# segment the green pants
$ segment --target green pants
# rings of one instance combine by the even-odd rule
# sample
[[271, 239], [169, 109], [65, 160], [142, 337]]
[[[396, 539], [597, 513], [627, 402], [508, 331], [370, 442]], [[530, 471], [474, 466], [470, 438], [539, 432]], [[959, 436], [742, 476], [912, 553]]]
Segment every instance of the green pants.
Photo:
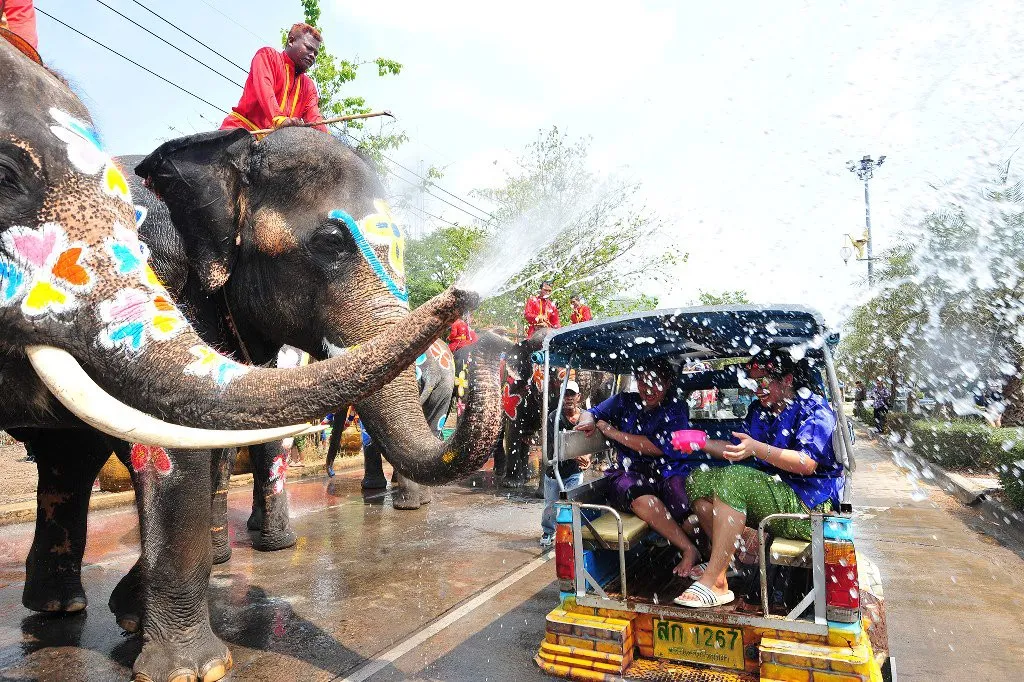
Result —
[[[810, 511], [793, 489], [778, 477], [751, 467], [740, 465], [729, 465], [720, 467], [694, 471], [685, 483], [690, 502], [700, 499], [712, 500], [716, 497], [733, 509], [746, 515], [746, 525], [755, 528], [767, 516], [780, 513], [806, 514]], [[768, 523], [768, 529], [774, 536], [810, 541], [810, 522], [806, 520], [781, 519]], [[816, 511], [831, 511], [831, 503], [827, 501], [817, 507]]]

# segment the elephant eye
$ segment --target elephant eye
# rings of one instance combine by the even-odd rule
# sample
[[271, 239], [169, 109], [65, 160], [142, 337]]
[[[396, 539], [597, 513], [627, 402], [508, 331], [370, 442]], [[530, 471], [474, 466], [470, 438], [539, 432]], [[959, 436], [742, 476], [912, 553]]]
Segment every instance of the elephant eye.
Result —
[[0, 142], [0, 226], [26, 222], [40, 210], [45, 196], [45, 184], [39, 168], [27, 151], [10, 142]]
[[355, 243], [347, 227], [343, 221], [329, 218], [319, 225], [311, 234], [307, 242], [307, 246], [313, 260], [324, 270], [329, 270], [338, 266], [339, 262], [348, 254], [353, 254], [356, 249]]

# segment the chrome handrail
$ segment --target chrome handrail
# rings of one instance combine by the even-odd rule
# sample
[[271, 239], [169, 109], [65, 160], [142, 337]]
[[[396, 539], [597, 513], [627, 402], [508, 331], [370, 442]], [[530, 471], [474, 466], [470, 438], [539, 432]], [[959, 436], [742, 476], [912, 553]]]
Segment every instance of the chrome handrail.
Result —
[[[579, 503], [573, 502], [581, 509], [593, 509], [610, 512], [616, 519], [618, 539], [619, 565], [622, 600], [628, 600], [628, 595], [627, 588], [624, 537], [622, 517], [618, 511], [610, 506], [585, 503]], [[574, 532], [580, 529], [574, 528]]]
[[769, 515], [763, 518], [758, 525], [758, 531], [760, 574], [760, 581], [761, 603], [764, 617], [769, 617], [769, 609], [767, 589], [767, 553], [765, 538], [765, 528], [768, 523], [774, 520], [784, 519], [805, 520], [810, 520], [811, 514], [805, 514], [777, 513]]

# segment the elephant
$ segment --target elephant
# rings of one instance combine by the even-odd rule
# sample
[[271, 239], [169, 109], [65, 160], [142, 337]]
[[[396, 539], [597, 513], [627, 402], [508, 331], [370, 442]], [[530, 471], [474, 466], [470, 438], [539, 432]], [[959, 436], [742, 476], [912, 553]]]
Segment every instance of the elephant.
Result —
[[[339, 404], [357, 403], [402, 376], [413, 382], [410, 366], [438, 335], [479, 300], [474, 293], [450, 289], [410, 314], [398, 304], [384, 282], [365, 291], [363, 314], [372, 319], [401, 319], [401, 325], [381, 325], [364, 343], [324, 362], [287, 371], [242, 365], [206, 344], [150, 267], [147, 248], [137, 239], [134, 203], [124, 172], [103, 151], [88, 111], [60, 77], [0, 40], [0, 86], [5, 94], [0, 125], [0, 385], [11, 399], [0, 402], [0, 427], [31, 439], [40, 470], [35, 538], [26, 561], [25, 606], [43, 612], [75, 613], [87, 607], [80, 576], [90, 486], [112, 447], [132, 465], [142, 549], [136, 573], [141, 579], [143, 643], [133, 667], [137, 680], [220, 679], [231, 666], [230, 652], [211, 630], [206, 597], [211, 566], [210, 519], [210, 449], [271, 440], [302, 432], [304, 420], [322, 416]], [[480, 464], [470, 451], [403, 449], [394, 461], [403, 472], [426, 480], [447, 481], [475, 470]], [[318, 220], [337, 257], [377, 277], [351, 237], [341, 242], [337, 223], [325, 210]], [[333, 209], [361, 216], [373, 210], [371, 188], [333, 198]], [[485, 442], [501, 427], [496, 409], [474, 420], [473, 437]], [[498, 390], [484, 371], [480, 391]], [[473, 400], [485, 413], [490, 401]]]
[[[408, 307], [381, 316], [364, 308], [381, 303], [373, 288], [382, 280], [391, 290], [390, 300], [404, 300], [404, 236], [382, 198], [384, 192], [370, 162], [337, 139], [309, 129], [281, 130], [257, 143], [239, 132], [226, 131], [171, 140], [146, 157], [121, 157], [120, 162], [137, 170], [129, 183], [146, 218], [140, 226], [140, 237], [153, 253], [154, 268], [179, 298], [189, 302], [189, 314], [208, 343], [234, 350], [256, 363], [270, 362], [283, 343], [299, 348], [319, 360], [344, 355], [347, 348], [365, 343], [383, 329], [403, 324]], [[428, 423], [419, 407], [419, 389], [412, 370], [355, 406], [374, 442], [386, 449], [400, 474], [425, 482], [451, 480], [425, 469], [411, 470], [401, 462], [426, 456], [481, 460], [496, 437], [480, 438], [484, 432], [501, 429], [496, 398], [487, 409], [472, 407], [449, 443], [436, 439], [436, 419]], [[283, 484], [284, 456], [278, 444], [250, 448], [254, 471], [254, 503], [248, 526], [259, 531], [253, 546], [264, 551], [293, 545], [296, 536], [288, 529], [287, 496]], [[232, 457], [216, 469], [213, 532], [216, 559], [225, 561], [230, 553], [226, 523], [226, 485]], [[374, 194], [373, 211], [359, 223], [333, 206], [354, 187]], [[360, 250], [347, 259], [332, 259], [337, 240], [351, 240], [357, 235]], [[368, 284], [358, 279], [368, 258], [377, 266], [377, 282]], [[322, 215], [338, 213], [325, 231]], [[441, 377], [437, 380], [450, 386], [455, 377]], [[395, 502], [405, 505], [401, 491]], [[499, 342], [489, 338], [482, 347]]]

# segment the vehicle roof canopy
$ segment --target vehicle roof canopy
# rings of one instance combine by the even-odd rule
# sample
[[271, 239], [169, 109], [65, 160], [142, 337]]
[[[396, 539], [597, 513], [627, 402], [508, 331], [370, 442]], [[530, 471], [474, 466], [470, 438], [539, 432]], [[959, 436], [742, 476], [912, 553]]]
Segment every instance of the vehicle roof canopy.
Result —
[[796, 305], [722, 305], [658, 310], [624, 315], [616, 318], [586, 322], [555, 331], [544, 340], [553, 366], [564, 366], [572, 357], [573, 367], [628, 374], [651, 359], [672, 357], [677, 363], [687, 360], [707, 360], [756, 355], [764, 350], [790, 348], [794, 359], [822, 356], [826, 330], [820, 314], [809, 308]]

